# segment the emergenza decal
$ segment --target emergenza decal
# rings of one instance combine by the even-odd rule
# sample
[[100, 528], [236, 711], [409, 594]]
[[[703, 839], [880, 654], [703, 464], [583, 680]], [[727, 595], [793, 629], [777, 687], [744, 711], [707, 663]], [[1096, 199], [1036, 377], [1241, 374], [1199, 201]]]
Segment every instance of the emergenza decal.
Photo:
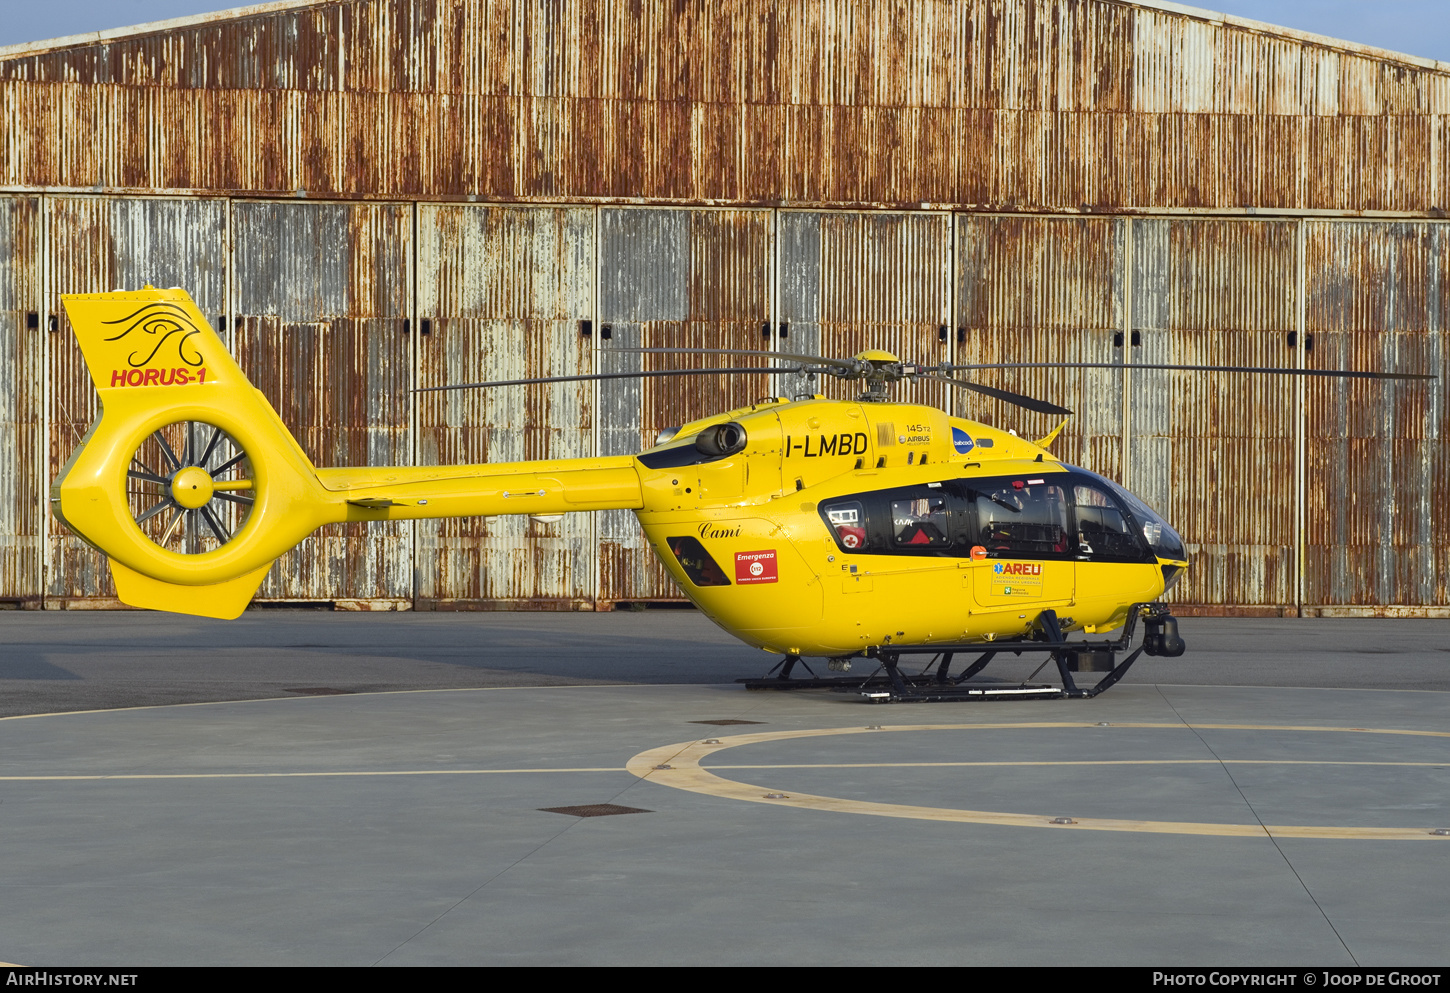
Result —
[[168, 345], [175, 348], [177, 360], [191, 367], [201, 366], [204, 360], [200, 353], [187, 346], [188, 339], [201, 333], [183, 309], [176, 304], [157, 302], [148, 305], [123, 318], [102, 322], [107, 325], [124, 327], [118, 333], [104, 340], [108, 342], [124, 341], [135, 347], [125, 360], [132, 369], [146, 367], [165, 347], [169, 357], [171, 349]]
[[[844, 432], [837, 435], [807, 435], [802, 439], [793, 439], [791, 435], [786, 437], [786, 451], [788, 455], [803, 454], [803, 457], [812, 458], [824, 456], [841, 456], [864, 455], [868, 452], [868, 435], [860, 432], [852, 433]], [[811, 449], [815, 439], [815, 451]]]
[[952, 427], [953, 442], [956, 452], [960, 454], [966, 454], [970, 452], [974, 446], [974, 442], [967, 432], [957, 427]]
[[754, 583], [778, 583], [776, 549], [735, 553], [736, 585], [744, 585]]
[[994, 567], [994, 574], [1008, 576], [1040, 576], [1042, 572], [1042, 565], [1038, 563], [1018, 562], [999, 562]]

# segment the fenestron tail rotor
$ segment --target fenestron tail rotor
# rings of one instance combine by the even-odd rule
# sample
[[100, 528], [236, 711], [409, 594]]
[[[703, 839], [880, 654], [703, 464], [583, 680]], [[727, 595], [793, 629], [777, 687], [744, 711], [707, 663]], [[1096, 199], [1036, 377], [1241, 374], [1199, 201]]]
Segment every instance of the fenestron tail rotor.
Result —
[[238, 443], [221, 428], [205, 422], [188, 420], [166, 425], [145, 438], [133, 456], [127, 470], [129, 506], [135, 523], [154, 544], [171, 551], [194, 556], [227, 544], [245, 524], [257, 497], [249, 459]]

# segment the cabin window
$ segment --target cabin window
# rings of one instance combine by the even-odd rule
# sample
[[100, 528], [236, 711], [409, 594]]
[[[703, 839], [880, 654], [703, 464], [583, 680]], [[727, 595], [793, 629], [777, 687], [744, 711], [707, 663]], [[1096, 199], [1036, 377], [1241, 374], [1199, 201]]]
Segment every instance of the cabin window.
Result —
[[967, 535], [955, 533], [962, 528], [963, 501], [952, 488], [956, 484], [949, 481], [858, 494], [821, 505], [820, 513], [841, 551], [876, 554], [907, 555], [958, 555]]
[[1069, 554], [1069, 510], [1067, 496], [1058, 479], [1034, 478], [1001, 478], [989, 480], [974, 480], [978, 543], [990, 554], [1024, 555], [1038, 557], [1064, 556]]
[[730, 580], [697, 539], [691, 536], [667, 537], [667, 545], [681, 566], [690, 582], [698, 587], [723, 586], [730, 585]]
[[974, 546], [982, 546], [989, 557], [1132, 562], [1153, 561], [1155, 536], [1181, 557], [1181, 544], [1171, 529], [1143, 505], [1105, 479], [1090, 472], [1067, 467], [1070, 471], [1018, 476], [966, 477], [855, 494], [821, 504], [819, 513], [841, 551], [873, 554], [966, 557]]
[[906, 546], [919, 549], [944, 547], [950, 544], [950, 537], [946, 497], [939, 492], [914, 495], [908, 499], [890, 500], [891, 526], [894, 545], [898, 547]]
[[823, 508], [823, 512], [838, 544], [846, 551], [859, 551], [865, 547], [867, 535], [865, 509], [860, 501], [848, 501], [830, 504]]

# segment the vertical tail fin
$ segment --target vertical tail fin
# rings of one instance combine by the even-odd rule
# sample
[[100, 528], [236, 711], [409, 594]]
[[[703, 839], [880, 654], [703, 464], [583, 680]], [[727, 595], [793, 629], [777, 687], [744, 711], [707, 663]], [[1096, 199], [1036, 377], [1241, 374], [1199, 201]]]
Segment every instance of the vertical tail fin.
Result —
[[120, 599], [130, 605], [217, 617], [238, 616], [275, 559], [326, 520], [317, 497], [321, 489], [315, 470], [265, 398], [253, 387], [185, 291], [148, 288], [137, 292], [65, 296], [63, 301], [100, 399], [101, 413], [51, 488], [53, 511], [70, 529], [109, 556]]
[[101, 414], [51, 488], [54, 512], [66, 525], [108, 556], [121, 600], [135, 606], [218, 617], [238, 616], [277, 557], [325, 523], [504, 514], [543, 514], [643, 506], [641, 484], [632, 456], [446, 467], [372, 467], [315, 469], [264, 397], [253, 388], [185, 291], [147, 288], [140, 292], [66, 296], [64, 303], [100, 398]]

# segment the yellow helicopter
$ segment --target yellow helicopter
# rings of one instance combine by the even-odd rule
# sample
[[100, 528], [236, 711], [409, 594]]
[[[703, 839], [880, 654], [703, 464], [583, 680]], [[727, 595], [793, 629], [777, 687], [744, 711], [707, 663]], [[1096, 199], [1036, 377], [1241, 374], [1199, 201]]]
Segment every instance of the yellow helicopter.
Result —
[[[102, 411], [51, 488], [53, 511], [70, 529], [108, 556], [120, 600], [132, 606], [221, 618], [239, 616], [276, 559], [316, 529], [329, 523], [516, 514], [539, 516], [610, 509], [633, 510], [656, 553], [686, 596], [719, 626], [744, 642], [783, 656], [776, 678], [750, 685], [826, 686], [847, 680], [877, 700], [1094, 695], [1117, 682], [1141, 653], [1176, 656], [1185, 649], [1170, 611], [1156, 601], [1188, 567], [1183, 543], [1171, 526], [1135, 497], [1101, 476], [1057, 461], [1048, 448], [1059, 430], [1035, 442], [925, 406], [890, 402], [886, 386], [902, 379], [931, 379], [1047, 413], [1071, 413], [1054, 404], [955, 378], [961, 367], [912, 365], [880, 350], [845, 359], [766, 353], [783, 371], [832, 375], [865, 386], [858, 401], [775, 398], [682, 424], [640, 455], [477, 465], [316, 469], [261, 393], [254, 389], [185, 291], [148, 288], [140, 291], [66, 296], [63, 301], [100, 399]], [[1062, 686], [965, 684], [997, 654], [1041, 650], [1056, 662]], [[801, 657], [825, 657], [838, 672], [862, 655], [879, 661], [877, 678], [790, 679]], [[898, 665], [902, 656], [929, 653], [941, 658], [934, 671], [908, 677]], [[670, 373], [648, 372], [470, 384], [445, 389]], [[1212, 368], [1380, 378], [1433, 378], [1399, 374]], [[982, 652], [962, 674], [948, 672], [955, 652]], [[1118, 663], [1141, 620], [1145, 633], [1140, 647]], [[1103, 672], [1095, 685], [1078, 688], [1073, 672]], [[1116, 640], [1067, 640], [1067, 634], [1102, 635], [1122, 629]]]

